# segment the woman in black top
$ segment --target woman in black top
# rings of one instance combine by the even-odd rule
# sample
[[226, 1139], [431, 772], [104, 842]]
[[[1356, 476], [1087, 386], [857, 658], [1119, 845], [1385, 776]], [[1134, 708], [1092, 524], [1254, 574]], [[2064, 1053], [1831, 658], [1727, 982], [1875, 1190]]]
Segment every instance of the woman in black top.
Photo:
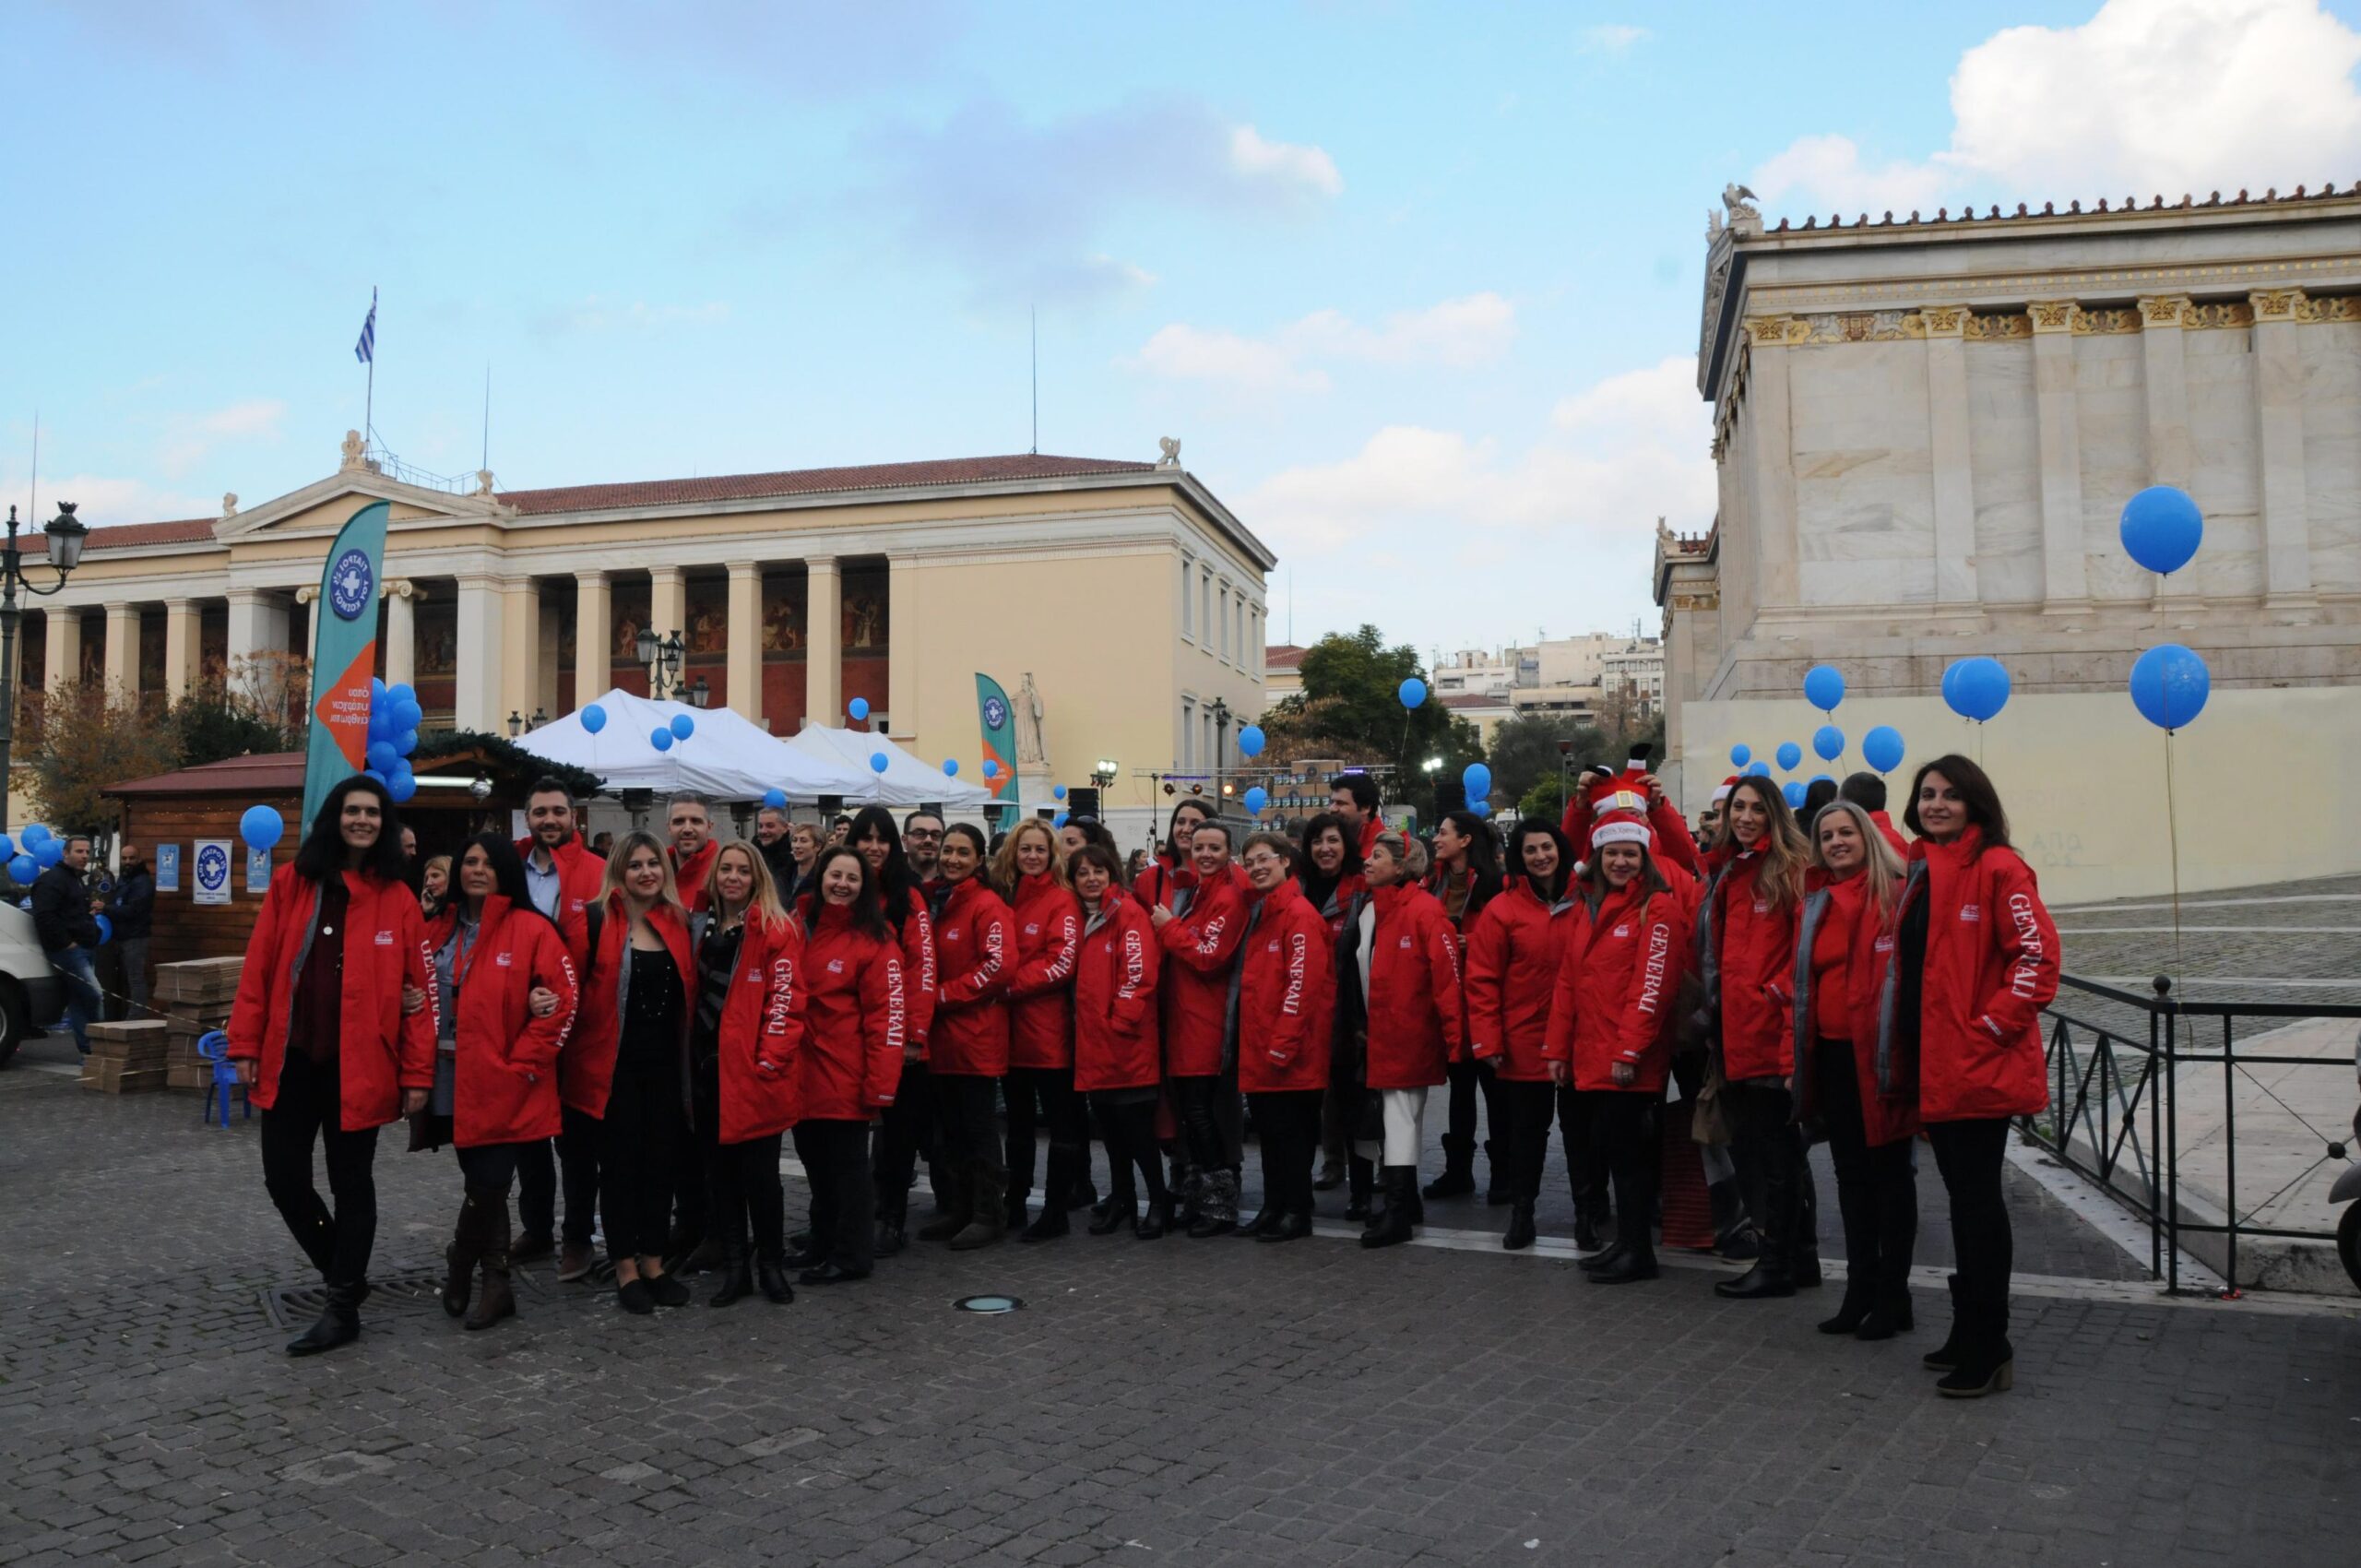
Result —
[[[1425, 1197], [1439, 1198], [1472, 1193], [1477, 1104], [1480, 1095], [1486, 1122], [1487, 1203], [1497, 1206], [1513, 1202], [1508, 1129], [1509, 1113], [1492, 1063], [1453, 1059], [1447, 1066], [1449, 1091], [1447, 1131], [1442, 1139], [1446, 1161], [1444, 1172], [1423, 1189]], [[1432, 866], [1426, 884], [1460, 935], [1463, 958], [1466, 933], [1484, 907], [1504, 886], [1496, 840], [1485, 820], [1465, 810], [1446, 812], [1438, 820], [1432, 845]]]
[[595, 974], [583, 1008], [619, 1008], [613, 1075], [601, 1125], [601, 1206], [609, 1250], [616, 1267], [619, 1305], [636, 1315], [689, 1303], [687, 1288], [663, 1269], [672, 1184], [684, 1136], [685, 1038], [689, 1018], [687, 977], [694, 973], [684, 917], [664, 847], [651, 835], [636, 831], [624, 836], [608, 864], [600, 899], [611, 921], [625, 925], [619, 941], [601, 943], [601, 958], [613, 952], [613, 968]]

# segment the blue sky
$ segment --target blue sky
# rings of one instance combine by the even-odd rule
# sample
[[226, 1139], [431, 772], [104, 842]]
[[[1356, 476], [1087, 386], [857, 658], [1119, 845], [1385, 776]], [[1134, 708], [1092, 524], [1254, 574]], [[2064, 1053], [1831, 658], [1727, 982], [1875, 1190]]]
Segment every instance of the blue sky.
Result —
[[319, 5], [303, 0], [129, 6], [18, 3], [0, 9], [0, 55], [19, 85], [5, 167], [15, 238], [0, 251], [0, 496], [24, 505], [38, 406], [42, 496], [75, 498], [96, 525], [211, 513], [226, 490], [251, 505], [322, 476], [362, 406], [352, 338], [380, 288], [376, 430], [404, 460], [453, 474], [478, 466], [485, 367], [492, 369], [491, 467], [512, 487], [1024, 450], [1028, 442], [1026, 319], [1039, 311], [1041, 450], [1146, 459], [1160, 436], [1280, 552], [1271, 625], [1301, 640], [1367, 619], [1426, 648], [1657, 622], [1647, 583], [1655, 517], [1701, 531], [1713, 515], [1708, 413], [1691, 386], [1705, 214], [1727, 179], [1750, 183], [1775, 215], [2350, 179], [2361, 172], [2360, 32], [2314, 0], [2149, 0], [1990, 6], [1137, 5]]

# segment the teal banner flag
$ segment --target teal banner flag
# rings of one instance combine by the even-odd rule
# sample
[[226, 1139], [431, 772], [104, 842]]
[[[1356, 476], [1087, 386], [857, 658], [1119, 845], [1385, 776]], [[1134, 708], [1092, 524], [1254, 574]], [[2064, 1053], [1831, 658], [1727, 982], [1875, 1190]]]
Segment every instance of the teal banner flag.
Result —
[[381, 500], [364, 506], [344, 526], [326, 554], [313, 617], [312, 710], [302, 817], [297, 825], [298, 836], [307, 830], [326, 796], [340, 780], [365, 768], [373, 681], [377, 649], [378, 585], [390, 508]]
[[1014, 710], [1003, 687], [991, 678], [979, 672], [976, 675], [983, 758], [998, 768], [985, 782], [993, 791], [992, 799], [1014, 809], [1019, 802], [1019, 782], [1016, 772], [1016, 746]]

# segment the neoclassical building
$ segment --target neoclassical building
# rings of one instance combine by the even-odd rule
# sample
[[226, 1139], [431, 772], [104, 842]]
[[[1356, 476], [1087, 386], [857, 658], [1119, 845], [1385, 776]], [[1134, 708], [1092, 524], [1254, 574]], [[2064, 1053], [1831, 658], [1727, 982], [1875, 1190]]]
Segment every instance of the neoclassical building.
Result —
[[1235, 726], [1263, 710], [1265, 577], [1275, 557], [1204, 484], [1179, 466], [1175, 442], [1156, 463], [1020, 456], [506, 491], [483, 473], [467, 494], [396, 479], [348, 437], [341, 467], [315, 483], [251, 508], [228, 496], [219, 517], [112, 526], [99, 517], [67, 588], [27, 616], [21, 682], [34, 693], [72, 671], [150, 701], [169, 700], [198, 679], [309, 648], [309, 602], [328, 541], [358, 508], [378, 499], [391, 504], [382, 606], [382, 673], [416, 685], [431, 723], [503, 733], [511, 716], [558, 715], [612, 685], [645, 694], [649, 676], [635, 647], [642, 628], [682, 636], [683, 680], [783, 736], [865, 697], [880, 728], [922, 755], [979, 759], [974, 674], [991, 673], [1013, 694], [1029, 671], [1043, 699], [1050, 773], [1083, 785], [1101, 758], [1120, 765], [1110, 805], [1153, 808], [1150, 785], [1132, 771], [1211, 772], [1218, 743], [1235, 759]]
[[[2225, 885], [2361, 869], [2361, 835], [2342, 829], [2333, 783], [2361, 761], [2361, 187], [1962, 212], [1765, 220], [1735, 189], [1712, 222], [1698, 360], [1699, 391], [1714, 406], [1719, 516], [1702, 539], [1659, 533], [1655, 591], [1663, 609], [1671, 742], [1692, 810], [1727, 769], [1729, 746], [1806, 740], [1819, 719], [1798, 699], [1805, 669], [1835, 662], [1852, 688], [1839, 727], [1895, 722], [1918, 755], [1979, 745], [2009, 795], [2045, 880], [2075, 896], [2161, 890], [2166, 878], [2161, 735], [2139, 720], [2123, 691], [2130, 662], [2148, 646], [2180, 641], [2209, 660], [2215, 694], [2202, 719], [2177, 738], [2183, 885]], [[2157, 482], [2185, 487], [2206, 514], [2204, 549], [2170, 580], [2142, 570], [2120, 547], [2117, 520], [2130, 494]], [[2015, 683], [2011, 707], [1978, 736], [1937, 697], [1942, 668], [1966, 653], [1999, 657]], [[2219, 811], [2218, 779], [2260, 766], [2274, 790], [2262, 844], [2248, 813]]]

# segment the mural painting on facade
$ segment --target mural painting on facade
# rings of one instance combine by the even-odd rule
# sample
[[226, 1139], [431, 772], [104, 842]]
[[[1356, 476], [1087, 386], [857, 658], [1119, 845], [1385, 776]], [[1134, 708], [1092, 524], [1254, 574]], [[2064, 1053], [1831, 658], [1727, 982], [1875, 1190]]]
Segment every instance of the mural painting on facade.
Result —
[[432, 594], [413, 603], [413, 683], [421, 707], [432, 719], [445, 720], [456, 707], [457, 668], [457, 606], [455, 599], [445, 594]]
[[686, 625], [682, 638], [692, 663], [726, 661], [728, 650], [728, 586], [726, 580], [692, 578], [686, 584]]
[[846, 653], [884, 653], [888, 649], [888, 571], [883, 566], [846, 570], [842, 577], [842, 647]]

